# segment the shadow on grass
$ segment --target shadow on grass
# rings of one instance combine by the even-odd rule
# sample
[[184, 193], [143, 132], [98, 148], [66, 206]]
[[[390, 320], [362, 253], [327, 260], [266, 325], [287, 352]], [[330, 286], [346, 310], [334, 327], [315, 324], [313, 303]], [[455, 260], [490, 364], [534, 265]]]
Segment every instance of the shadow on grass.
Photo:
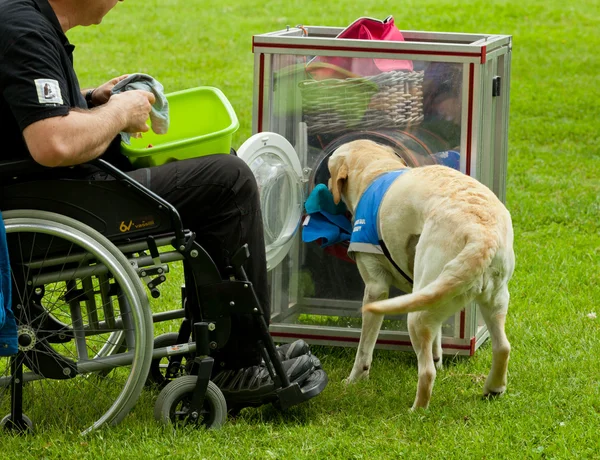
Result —
[[[403, 413], [410, 417], [409, 410], [413, 402], [417, 381], [417, 361], [414, 353], [383, 350], [375, 350], [372, 368], [369, 379], [349, 384], [344, 383], [352, 368], [357, 349], [319, 346], [312, 346], [311, 351], [321, 360], [323, 368], [328, 372], [329, 384], [323, 392], [312, 400], [282, 411], [270, 405], [245, 409], [234, 419], [229, 419], [229, 423], [242, 423], [251, 425], [259, 423], [275, 426], [307, 426], [332, 417], [350, 415], [359, 418], [372, 418], [374, 413], [383, 418], [394, 418]], [[445, 356], [444, 369], [439, 374], [440, 378], [449, 373], [452, 380], [468, 378], [463, 372], [453, 370], [467, 360], [461, 356]], [[425, 414], [428, 412], [419, 411], [418, 414]], [[473, 394], [473, 399], [481, 396]]]

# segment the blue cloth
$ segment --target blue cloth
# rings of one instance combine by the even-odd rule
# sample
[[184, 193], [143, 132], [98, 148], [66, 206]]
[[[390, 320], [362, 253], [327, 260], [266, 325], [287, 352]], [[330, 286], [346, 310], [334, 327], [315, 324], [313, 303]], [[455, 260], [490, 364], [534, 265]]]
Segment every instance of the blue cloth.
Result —
[[334, 203], [333, 196], [325, 184], [317, 184], [308, 197], [305, 203], [305, 208], [307, 213], [310, 214], [316, 213], [324, 211], [332, 215], [342, 215], [346, 213], [347, 209], [345, 205], [342, 201], [337, 205]]
[[351, 239], [350, 238], [351, 225], [349, 220], [343, 216], [338, 216], [346, 220], [343, 227], [330, 220], [331, 215], [326, 215], [329, 213], [316, 213], [307, 216], [303, 225], [302, 239], [305, 243], [321, 240], [321, 247], [325, 247]]
[[460, 171], [460, 154], [458, 151], [451, 150], [447, 151], [439, 152], [432, 154], [438, 164], [444, 165]]
[[386, 193], [393, 182], [408, 169], [402, 169], [385, 173], [374, 180], [361, 196], [355, 212], [354, 219], [353, 229], [350, 241], [349, 252], [367, 252], [379, 254], [384, 254], [380, 245], [379, 224], [379, 211], [381, 203]]
[[321, 247], [326, 247], [340, 242], [349, 240], [352, 227], [350, 221], [345, 215], [347, 210], [343, 202], [335, 205], [332, 194], [324, 184], [318, 184], [313, 190], [305, 202], [305, 208], [308, 214], [303, 223], [302, 240], [307, 243], [321, 239]]
[[17, 328], [11, 305], [11, 276], [6, 237], [6, 231], [3, 219], [0, 212], [0, 356], [9, 356], [17, 353], [18, 349], [17, 338]]
[[[117, 94], [124, 91], [133, 90], [144, 90], [153, 93], [155, 97], [155, 102], [152, 107], [150, 115], [151, 125], [152, 131], [158, 134], [166, 134], [169, 126], [169, 108], [168, 101], [164, 93], [163, 85], [152, 77], [146, 74], [140, 73], [135, 73], [122, 80], [114, 86], [110, 93]], [[122, 131], [121, 137], [124, 142], [129, 145], [131, 135]]]

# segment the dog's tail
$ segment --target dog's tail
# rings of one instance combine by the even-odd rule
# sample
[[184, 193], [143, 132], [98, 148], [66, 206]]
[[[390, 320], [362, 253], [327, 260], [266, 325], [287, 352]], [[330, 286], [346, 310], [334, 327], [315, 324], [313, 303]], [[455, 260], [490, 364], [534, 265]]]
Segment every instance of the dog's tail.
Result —
[[468, 291], [483, 274], [485, 269], [489, 266], [499, 247], [499, 241], [491, 235], [482, 239], [480, 234], [475, 238], [469, 239], [459, 254], [445, 265], [439, 276], [428, 285], [412, 293], [364, 305], [363, 310], [383, 314], [401, 314], [433, 308], [443, 304], [455, 297]]

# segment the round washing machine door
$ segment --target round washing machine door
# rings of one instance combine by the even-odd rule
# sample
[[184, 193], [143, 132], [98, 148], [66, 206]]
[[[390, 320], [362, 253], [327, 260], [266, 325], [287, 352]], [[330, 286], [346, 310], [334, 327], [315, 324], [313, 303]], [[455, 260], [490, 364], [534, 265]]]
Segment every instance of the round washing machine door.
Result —
[[303, 202], [302, 181], [303, 174], [301, 165], [294, 147], [282, 136], [275, 133], [263, 132], [253, 136], [245, 142], [238, 150], [238, 156], [247, 163], [255, 175], [259, 189], [265, 236], [266, 250], [267, 270], [272, 270], [285, 258], [293, 243], [293, 238], [299, 228], [302, 215]]

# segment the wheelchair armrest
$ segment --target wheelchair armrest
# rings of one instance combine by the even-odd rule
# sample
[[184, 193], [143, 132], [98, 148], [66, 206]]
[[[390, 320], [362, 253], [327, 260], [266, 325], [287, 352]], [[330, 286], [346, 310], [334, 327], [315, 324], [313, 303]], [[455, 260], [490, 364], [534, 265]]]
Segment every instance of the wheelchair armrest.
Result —
[[31, 158], [26, 158], [24, 159], [19, 159], [0, 161], [0, 178], [5, 178], [42, 173], [52, 168], [43, 166], [36, 162]]
[[[146, 201], [155, 203], [158, 208], [167, 212], [170, 218], [178, 247], [184, 244], [186, 239], [182, 222], [178, 212], [172, 205], [157, 195], [111, 164], [101, 159], [95, 159], [88, 163], [100, 169], [119, 182], [125, 183], [129, 190]], [[30, 157], [29, 158], [0, 161], [0, 181], [5, 181], [13, 179], [27, 177], [34, 180], [54, 178], [68, 178], [71, 174], [67, 171], [64, 175], [59, 171], [64, 170], [68, 170], [71, 168], [53, 168], [42, 166]]]

